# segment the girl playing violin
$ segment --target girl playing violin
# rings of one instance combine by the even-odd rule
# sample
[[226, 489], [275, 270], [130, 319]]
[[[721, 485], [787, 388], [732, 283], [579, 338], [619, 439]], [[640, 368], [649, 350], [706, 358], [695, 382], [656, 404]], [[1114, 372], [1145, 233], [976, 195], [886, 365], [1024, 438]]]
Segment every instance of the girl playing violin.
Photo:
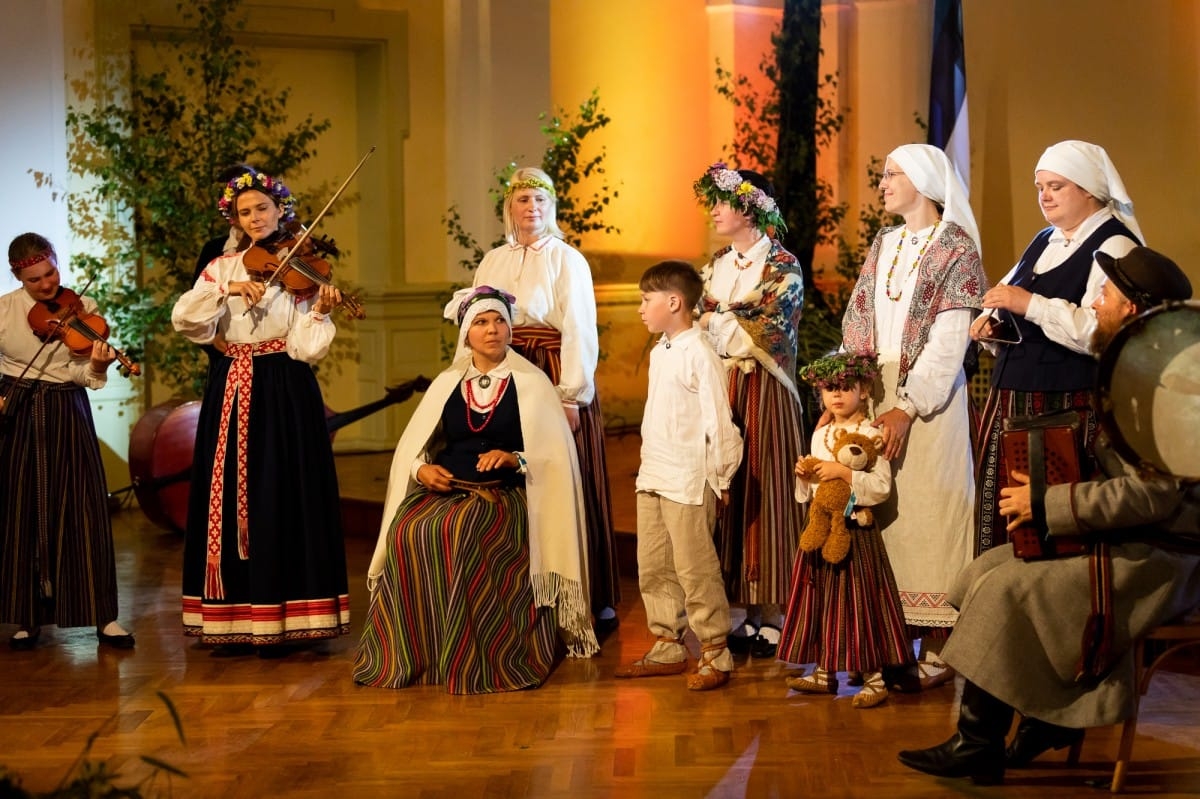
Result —
[[[252, 277], [245, 267], [246, 250], [217, 257], [202, 270], [193, 288], [178, 299], [171, 316], [176, 330], [197, 344], [218, 343], [224, 352], [213, 366], [199, 417], [184, 549], [183, 608], [185, 633], [219, 648], [214, 654], [250, 653], [257, 646], [260, 657], [286, 653], [285, 645], [338, 636], [349, 632], [349, 604], [336, 475], [320, 390], [311, 366], [326, 355], [336, 331], [329, 314], [342, 298], [335, 286], [323, 285], [307, 300]], [[258, 245], [268, 243], [293, 216], [294, 198], [282, 182], [260, 172], [247, 171], [233, 178], [223, 190], [217, 207]]]
[[[22, 287], [0, 297], [0, 463], [4, 463], [0, 491], [0, 623], [19, 625], [9, 644], [13, 649], [26, 650], [36, 647], [42, 625], [54, 624], [60, 627], [96, 626], [99, 644], [125, 649], [134, 647], [134, 637], [116, 622], [118, 607], [115, 562], [105, 475], [86, 389], [101, 389], [117, 353], [104, 341], [95, 341], [87, 353], [76, 355], [61, 340], [53, 339], [44, 346], [29, 325], [30, 313], [37, 303], [53, 303], [63, 292], [54, 248], [46, 238], [31, 232], [15, 237], [9, 247], [9, 263]], [[88, 314], [95, 312], [96, 302], [84, 296], [82, 308]]]

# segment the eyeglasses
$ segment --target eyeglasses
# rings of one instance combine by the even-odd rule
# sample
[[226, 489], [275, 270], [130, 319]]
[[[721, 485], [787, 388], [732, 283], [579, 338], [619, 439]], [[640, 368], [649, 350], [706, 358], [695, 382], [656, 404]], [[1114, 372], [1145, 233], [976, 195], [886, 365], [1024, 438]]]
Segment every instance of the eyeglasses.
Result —
[[890, 170], [884, 170], [881, 175], [881, 180], [891, 180], [898, 176], [904, 176], [906, 173], [900, 171]]

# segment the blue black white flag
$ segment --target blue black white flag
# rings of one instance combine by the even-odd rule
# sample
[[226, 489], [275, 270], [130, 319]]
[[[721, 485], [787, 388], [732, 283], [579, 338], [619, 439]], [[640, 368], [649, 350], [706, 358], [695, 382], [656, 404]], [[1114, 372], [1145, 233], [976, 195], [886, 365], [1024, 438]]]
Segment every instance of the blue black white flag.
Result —
[[965, 186], [969, 188], [969, 141], [962, 6], [961, 0], [936, 0], [934, 22], [928, 133], [928, 143], [943, 149], [959, 173]]

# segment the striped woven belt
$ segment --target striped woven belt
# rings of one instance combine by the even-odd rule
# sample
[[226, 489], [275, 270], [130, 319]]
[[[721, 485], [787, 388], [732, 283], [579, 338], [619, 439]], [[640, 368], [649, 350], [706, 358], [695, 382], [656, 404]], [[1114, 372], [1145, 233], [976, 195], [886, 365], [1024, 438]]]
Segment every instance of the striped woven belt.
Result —
[[238, 542], [239, 559], [246, 560], [249, 556], [247, 462], [249, 423], [254, 356], [284, 352], [286, 348], [286, 339], [273, 339], [251, 344], [230, 344], [224, 354], [233, 360], [228, 373], [222, 404], [218, 436], [210, 488], [207, 540], [207, 555], [204, 596], [211, 599], [223, 599], [225, 595], [220, 568], [222, 549], [223, 501], [226, 455], [233, 404], [238, 397], [236, 427], [237, 446], [236, 475]]

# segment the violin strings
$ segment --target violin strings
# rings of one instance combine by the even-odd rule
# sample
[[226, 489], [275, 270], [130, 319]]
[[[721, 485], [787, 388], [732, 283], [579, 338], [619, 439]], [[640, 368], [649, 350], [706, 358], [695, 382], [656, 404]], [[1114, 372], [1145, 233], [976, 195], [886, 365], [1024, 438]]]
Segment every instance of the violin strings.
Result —
[[[327, 285], [333, 285], [331, 279], [318, 273], [307, 263], [299, 257], [289, 257], [286, 263], [287, 267], [297, 270], [306, 277], [316, 283]], [[349, 309], [358, 310], [359, 306], [357, 299], [348, 294], [343, 296], [343, 302]]]
[[67, 321], [67, 325], [84, 336], [94, 341], [103, 341], [104, 339], [94, 330], [76, 317], [74, 317]]

